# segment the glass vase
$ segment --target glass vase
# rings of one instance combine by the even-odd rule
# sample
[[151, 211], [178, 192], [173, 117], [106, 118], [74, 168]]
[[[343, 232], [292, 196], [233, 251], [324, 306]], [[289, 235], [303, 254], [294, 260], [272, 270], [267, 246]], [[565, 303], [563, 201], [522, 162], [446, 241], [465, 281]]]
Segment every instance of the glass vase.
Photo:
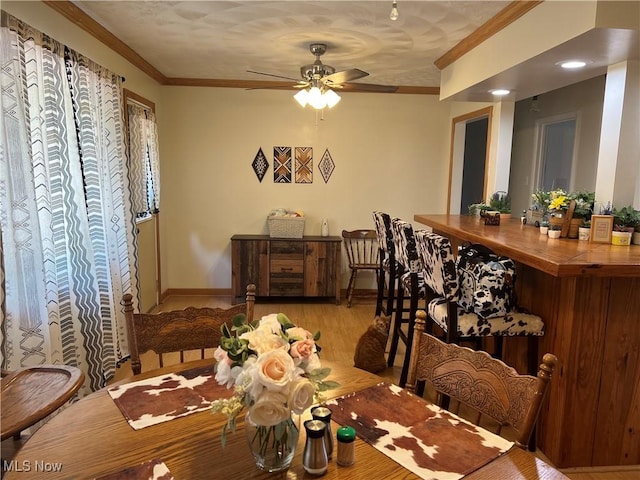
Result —
[[299, 435], [299, 415], [292, 414], [288, 419], [274, 426], [265, 426], [255, 424], [251, 418], [250, 413], [245, 414], [245, 432], [249, 447], [258, 468], [264, 471], [271, 472], [278, 472], [288, 469], [291, 464], [294, 457]]

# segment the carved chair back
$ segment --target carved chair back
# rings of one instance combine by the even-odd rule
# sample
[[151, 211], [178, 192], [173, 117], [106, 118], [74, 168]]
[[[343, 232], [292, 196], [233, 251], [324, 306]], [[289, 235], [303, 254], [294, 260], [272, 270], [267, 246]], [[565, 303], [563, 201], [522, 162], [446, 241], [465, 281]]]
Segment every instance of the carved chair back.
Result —
[[521, 375], [514, 369], [483, 351], [477, 351], [451, 343], [445, 343], [425, 332], [426, 312], [419, 310], [416, 316], [409, 371], [406, 388], [415, 392], [417, 383], [426, 381], [438, 394], [457, 401], [457, 405], [464, 405], [477, 413], [474, 423], [479, 424], [483, 416], [491, 418], [496, 424], [496, 432], [501, 435], [503, 427], [510, 426], [516, 434], [515, 442], [518, 447], [526, 449], [557, 361], [556, 357], [549, 353], [544, 355], [537, 376]]
[[247, 286], [246, 303], [234, 305], [229, 308], [189, 307], [185, 309], [156, 313], [134, 313], [133, 300], [131, 294], [125, 294], [122, 301], [127, 325], [131, 360], [131, 367], [134, 374], [139, 374], [142, 370], [140, 356], [146, 352], [153, 351], [158, 355], [159, 367], [164, 366], [164, 354], [179, 353], [181, 364], [185, 359], [184, 354], [188, 351], [200, 351], [200, 358], [205, 358], [205, 349], [215, 349], [219, 345], [221, 334], [221, 327], [223, 323], [231, 324], [234, 316], [243, 314], [252, 322], [255, 300], [255, 285], [251, 284]]

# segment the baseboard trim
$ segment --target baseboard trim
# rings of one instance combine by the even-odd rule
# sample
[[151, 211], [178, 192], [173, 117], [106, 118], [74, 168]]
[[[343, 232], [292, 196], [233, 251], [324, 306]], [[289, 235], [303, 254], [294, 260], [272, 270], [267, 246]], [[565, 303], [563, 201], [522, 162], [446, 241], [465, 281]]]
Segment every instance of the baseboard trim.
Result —
[[562, 468], [558, 469], [564, 474], [581, 473], [601, 473], [624, 472], [640, 472], [640, 465], [618, 465], [616, 466], [598, 466], [578, 467]]
[[[232, 288], [172, 288], [164, 291], [161, 295], [160, 299], [162, 303], [169, 296], [232, 296]], [[353, 293], [354, 296], [366, 296], [377, 297], [377, 290], [373, 289], [355, 289]], [[346, 289], [341, 289], [342, 298], [345, 298], [346, 293]]]
[[164, 291], [161, 297], [161, 301], [164, 301], [167, 297], [172, 296], [231, 296], [232, 292], [231, 288], [222, 289], [200, 288], [172, 288]]

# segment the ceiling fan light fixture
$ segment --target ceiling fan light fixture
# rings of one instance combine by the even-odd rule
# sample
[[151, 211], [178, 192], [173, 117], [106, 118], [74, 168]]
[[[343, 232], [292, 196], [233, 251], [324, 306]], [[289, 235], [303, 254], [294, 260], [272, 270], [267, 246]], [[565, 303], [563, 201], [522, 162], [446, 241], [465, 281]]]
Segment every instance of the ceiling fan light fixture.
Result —
[[390, 20], [394, 21], [397, 20], [399, 16], [399, 12], [397, 6], [397, 1], [395, 0], [393, 0], [392, 4], [392, 8], [389, 16]]
[[322, 109], [327, 105], [327, 101], [322, 91], [318, 87], [314, 86], [309, 91], [308, 98], [308, 102], [313, 108], [318, 109]]
[[303, 89], [294, 95], [294, 98], [303, 108], [309, 105], [315, 109], [319, 110], [326, 107], [331, 108], [335, 106], [342, 99], [337, 93], [330, 89], [326, 89], [315, 86], [312, 87]]
[[304, 108], [307, 105], [308, 101], [309, 93], [306, 89], [302, 89], [294, 95], [294, 99]]
[[330, 108], [334, 107], [341, 99], [341, 97], [334, 91], [330, 89], [328, 89], [324, 94], [326, 101], [327, 106]]

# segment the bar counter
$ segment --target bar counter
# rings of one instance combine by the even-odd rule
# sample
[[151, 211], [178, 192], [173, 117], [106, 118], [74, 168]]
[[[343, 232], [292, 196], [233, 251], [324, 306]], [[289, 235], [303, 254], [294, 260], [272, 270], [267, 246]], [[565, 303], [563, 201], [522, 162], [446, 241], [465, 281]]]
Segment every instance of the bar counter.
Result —
[[[541, 451], [558, 467], [568, 467], [640, 464], [640, 246], [616, 246], [566, 238], [552, 239], [540, 234], [538, 228], [521, 224], [519, 219], [510, 219], [498, 226], [487, 226], [474, 216], [415, 214], [414, 220], [451, 239], [454, 246], [467, 242], [483, 244], [499, 254], [509, 256], [517, 262], [518, 272], [516, 288], [518, 304], [543, 318], [546, 327], [545, 336], [540, 339], [539, 356], [549, 351], [558, 357], [559, 363], [552, 380], [546, 409], [541, 414], [537, 443]], [[510, 338], [505, 343], [504, 360], [523, 372], [526, 364], [526, 338]]]

